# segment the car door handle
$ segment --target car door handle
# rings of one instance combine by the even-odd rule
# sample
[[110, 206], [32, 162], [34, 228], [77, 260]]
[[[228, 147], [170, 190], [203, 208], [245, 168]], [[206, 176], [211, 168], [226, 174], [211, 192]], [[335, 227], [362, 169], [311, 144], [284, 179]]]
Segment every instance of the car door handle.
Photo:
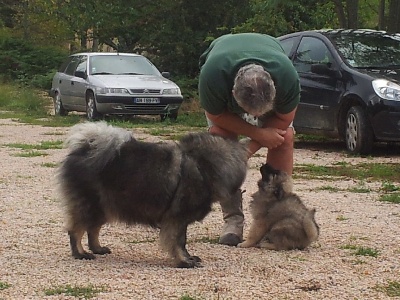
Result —
[[74, 85], [74, 81], [71, 81], [71, 85]]

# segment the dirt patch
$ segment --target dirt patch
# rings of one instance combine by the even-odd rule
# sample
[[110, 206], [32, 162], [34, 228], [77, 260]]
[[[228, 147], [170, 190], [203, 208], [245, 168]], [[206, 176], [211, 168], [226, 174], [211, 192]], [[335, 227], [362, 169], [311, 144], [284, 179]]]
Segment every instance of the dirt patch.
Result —
[[[107, 225], [101, 235], [101, 241], [112, 249], [112, 254], [100, 257], [93, 261], [74, 260], [70, 255], [69, 242], [63, 227], [63, 214], [55, 190], [55, 166], [67, 154], [65, 149], [44, 150], [45, 156], [27, 157], [18, 156], [21, 150], [6, 145], [12, 143], [36, 144], [45, 141], [62, 141], [68, 128], [51, 128], [20, 124], [3, 118], [0, 122], [0, 230], [2, 238], [0, 244], [0, 283], [11, 286], [0, 291], [0, 299], [67, 299], [66, 295], [45, 296], [45, 291], [61, 286], [99, 287], [104, 290], [95, 297], [101, 299], [178, 299], [186, 294], [196, 299], [393, 299], [375, 287], [400, 280], [400, 205], [378, 202], [380, 182], [363, 182], [373, 191], [369, 193], [355, 193], [348, 190], [360, 183], [346, 178], [332, 181], [301, 179], [295, 180], [295, 189], [308, 206], [317, 208], [316, 219], [320, 226], [321, 234], [319, 240], [306, 250], [281, 252], [221, 246], [212, 242], [219, 236], [222, 225], [222, 217], [219, 205], [215, 205], [213, 210], [202, 222], [191, 225], [188, 230], [188, 251], [203, 258], [203, 268], [184, 270], [173, 268], [166, 254], [158, 248], [158, 231], [140, 226], [127, 227], [122, 225]], [[343, 162], [354, 164], [365, 162], [399, 162], [399, 152], [382, 146], [372, 157], [350, 157], [345, 153], [343, 143], [325, 144], [297, 144], [295, 152], [295, 163], [327, 165]], [[244, 185], [245, 237], [251, 221], [249, 210], [250, 195], [256, 190], [259, 177], [258, 167], [266, 160], [264, 151], [249, 160], [249, 171]], [[377, 250], [377, 256], [355, 255], [351, 246]], [[136, 130], [132, 132], [141, 139], [153, 141], [158, 139]], [[338, 188], [338, 192], [320, 188], [327, 185]]]

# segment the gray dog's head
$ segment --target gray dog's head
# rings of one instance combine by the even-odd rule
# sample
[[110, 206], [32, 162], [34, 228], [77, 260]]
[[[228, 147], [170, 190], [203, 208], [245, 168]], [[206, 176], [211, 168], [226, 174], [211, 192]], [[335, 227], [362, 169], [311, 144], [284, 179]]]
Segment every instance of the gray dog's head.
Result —
[[285, 172], [275, 169], [268, 164], [264, 164], [260, 169], [260, 172], [262, 176], [262, 179], [258, 181], [258, 185], [260, 192], [267, 194], [267, 196], [275, 198], [277, 200], [281, 200], [286, 195], [292, 192], [293, 187], [292, 178]]

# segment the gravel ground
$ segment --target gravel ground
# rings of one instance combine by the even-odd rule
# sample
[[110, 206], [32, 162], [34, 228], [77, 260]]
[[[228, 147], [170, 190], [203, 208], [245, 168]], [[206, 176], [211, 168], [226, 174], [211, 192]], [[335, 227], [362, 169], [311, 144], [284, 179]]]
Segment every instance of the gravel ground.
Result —
[[[188, 230], [188, 249], [191, 254], [200, 256], [203, 260], [203, 267], [194, 269], [177, 269], [172, 267], [166, 254], [158, 248], [158, 231], [140, 226], [109, 225], [104, 228], [101, 235], [102, 243], [111, 247], [113, 253], [90, 261], [75, 260], [70, 256], [69, 241], [63, 226], [63, 215], [54, 187], [55, 165], [66, 155], [66, 150], [44, 150], [47, 156], [29, 157], [20, 157], [21, 150], [6, 145], [12, 143], [36, 144], [42, 141], [63, 140], [66, 128], [49, 128], [21, 124], [0, 118], [0, 299], [74, 299], [62, 293], [46, 297], [45, 292], [60, 287], [92, 287], [104, 290], [96, 295], [95, 299], [179, 299], [186, 295], [196, 299], [394, 299], [376, 288], [393, 281], [400, 282], [400, 205], [378, 202], [380, 182], [362, 182], [374, 191], [366, 194], [350, 192], [349, 188], [359, 186], [360, 182], [346, 179], [331, 181], [295, 179], [295, 190], [303, 199], [307, 206], [317, 208], [316, 219], [320, 226], [320, 239], [306, 250], [279, 252], [252, 248], [244, 249], [219, 245], [211, 242], [218, 237], [222, 224], [221, 208], [215, 204], [213, 211], [202, 222], [191, 225]], [[323, 150], [317, 144], [306, 147], [296, 146], [295, 164], [308, 163], [326, 165], [340, 161], [354, 163], [371, 162], [371, 158], [350, 158], [341, 151]], [[251, 193], [256, 190], [259, 173], [258, 169], [264, 160], [262, 152], [249, 160], [249, 172], [244, 185], [245, 235], [251, 222], [248, 206]], [[345, 245], [354, 245], [379, 250], [378, 256], [355, 256]], [[388, 153], [383, 150], [372, 161], [399, 162], [400, 153]], [[340, 188], [339, 192], [332, 192], [318, 188], [327, 185]], [[156, 139], [135, 130], [135, 137], [151, 140]]]

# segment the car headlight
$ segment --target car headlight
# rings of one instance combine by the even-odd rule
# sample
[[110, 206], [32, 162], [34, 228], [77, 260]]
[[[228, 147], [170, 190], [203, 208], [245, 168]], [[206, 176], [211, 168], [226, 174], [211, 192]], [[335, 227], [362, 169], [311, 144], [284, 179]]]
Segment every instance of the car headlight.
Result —
[[128, 90], [124, 88], [96, 88], [97, 95], [98, 94], [129, 94]]
[[168, 89], [164, 89], [162, 93], [162, 94], [167, 95], [180, 95], [181, 93], [180, 88], [172, 88]]
[[372, 82], [372, 85], [376, 94], [380, 97], [387, 100], [391, 100], [400, 101], [400, 85], [394, 83], [390, 81], [383, 79], [377, 79]]

